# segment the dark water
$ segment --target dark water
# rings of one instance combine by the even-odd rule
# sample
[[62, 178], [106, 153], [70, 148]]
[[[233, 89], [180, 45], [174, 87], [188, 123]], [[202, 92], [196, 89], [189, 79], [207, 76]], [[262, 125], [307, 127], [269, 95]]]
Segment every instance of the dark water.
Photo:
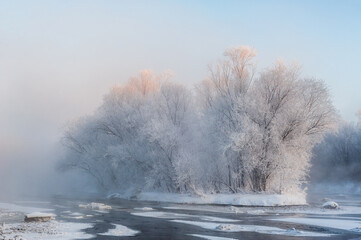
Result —
[[[93, 239], [165, 239], [202, 239], [188, 235], [194, 234], [241, 239], [290, 239], [294, 240], [299, 239], [361, 239], [361, 234], [354, 233], [335, 229], [268, 220], [287, 217], [307, 217], [311, 218], [317, 216], [312, 214], [283, 212], [286, 210], [314, 208], [320, 205], [321, 196], [314, 196], [314, 199], [310, 199], [311, 207], [290, 207], [268, 208], [238, 208], [251, 211], [248, 213], [237, 213], [231, 212], [229, 206], [213, 206], [201, 205], [203, 206], [147, 202], [142, 201], [116, 200], [92, 199], [73, 199], [58, 197], [50, 199], [50, 203], [24, 203], [21, 205], [55, 209], [56, 219], [62, 221], [73, 222], [92, 223], [94, 227], [83, 230], [95, 236]], [[289, 229], [294, 228], [301, 231], [309, 231], [336, 234], [329, 237], [300, 237], [279, 235], [263, 234], [255, 232], [224, 232], [209, 230], [196, 226], [181, 223], [171, 222], [172, 219], [165, 219], [132, 215], [131, 212], [142, 212], [133, 208], [151, 207], [156, 211], [193, 215], [190, 217], [181, 220], [188, 220], [201, 221], [198, 216], [209, 216], [239, 220], [241, 221], [228, 224], [256, 225], [276, 227], [284, 229]], [[132, 237], [114, 237], [98, 235], [100, 233], [104, 233], [115, 226], [111, 224], [120, 224], [125, 226], [134, 230], [140, 231], [140, 233]], [[98, 202], [107, 204], [112, 206], [112, 209], [107, 212], [96, 212], [90, 209], [81, 208], [77, 205], [91, 202]], [[338, 201], [343, 204], [356, 205], [361, 207], [361, 201], [359, 197], [339, 196]], [[80, 219], [71, 219], [67, 217], [64, 211], [76, 212], [93, 216]], [[351, 217], [360, 221], [361, 214], [346, 214], [337, 216], [329, 215], [321, 216], [329, 219], [340, 217]], [[178, 209], [168, 209], [163, 207], [175, 207]], [[260, 215], [256, 211], [262, 211]], [[332, 196], [334, 200], [336, 196]]]

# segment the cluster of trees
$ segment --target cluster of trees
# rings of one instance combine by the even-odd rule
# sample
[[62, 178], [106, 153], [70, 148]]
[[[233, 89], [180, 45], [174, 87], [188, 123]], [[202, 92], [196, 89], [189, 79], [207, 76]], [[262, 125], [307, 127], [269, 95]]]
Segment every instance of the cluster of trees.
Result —
[[[361, 121], [356, 125], [352, 123], [344, 123], [335, 131], [326, 134], [323, 142], [317, 145], [314, 149], [314, 154], [312, 159], [313, 167], [311, 173], [311, 179], [315, 182], [361, 182]], [[361, 120], [361, 114], [359, 119]]]
[[287, 66], [280, 62], [261, 72], [256, 72], [255, 63], [256, 50], [246, 47], [228, 48], [221, 60], [215, 65], [209, 67], [209, 76], [192, 90], [171, 80], [171, 75], [166, 73], [158, 75], [151, 71], [143, 71], [136, 77], [131, 78], [125, 85], [113, 87], [105, 97], [103, 103], [93, 115], [87, 116], [71, 124], [65, 133], [64, 144], [67, 148], [67, 154], [61, 164], [64, 169], [81, 169], [94, 179], [100, 190], [107, 191], [123, 191], [128, 189], [199, 193], [206, 192], [241, 192], [246, 191], [265, 192], [281, 192], [295, 190], [306, 180], [313, 146], [321, 140], [323, 135], [333, 124], [335, 117], [335, 112], [326, 87], [322, 81], [301, 77], [298, 66]]

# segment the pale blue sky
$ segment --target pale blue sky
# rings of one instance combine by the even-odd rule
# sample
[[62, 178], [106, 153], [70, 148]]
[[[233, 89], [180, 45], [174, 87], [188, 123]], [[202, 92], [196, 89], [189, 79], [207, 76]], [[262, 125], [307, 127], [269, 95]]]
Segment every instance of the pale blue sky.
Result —
[[190, 86], [206, 77], [207, 64], [217, 60], [226, 48], [239, 45], [248, 45], [258, 49], [258, 65], [261, 70], [281, 58], [288, 62], [297, 61], [303, 66], [305, 76], [313, 76], [324, 80], [332, 93], [335, 105], [344, 119], [356, 121], [355, 113], [361, 106], [361, 60], [361, 1], [99, 1], [34, 1], [0, 0], [0, 98], [1, 122], [0, 133], [5, 136], [14, 134], [20, 138], [31, 138], [33, 131], [46, 138], [50, 131], [56, 135], [60, 133], [59, 129], [66, 121], [91, 112], [100, 104], [102, 97], [112, 85], [124, 81], [144, 68], [151, 68], [159, 71], [170, 69], [175, 72], [177, 81], [181, 81]]

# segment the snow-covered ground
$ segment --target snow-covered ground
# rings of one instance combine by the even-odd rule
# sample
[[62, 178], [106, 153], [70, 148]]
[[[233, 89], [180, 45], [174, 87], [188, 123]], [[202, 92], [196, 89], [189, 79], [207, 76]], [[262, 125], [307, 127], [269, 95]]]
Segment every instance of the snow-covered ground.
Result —
[[[0, 203], [0, 224], [0, 239], [11, 240], [11, 239], [22, 240], [35, 240], [39, 239], [56, 240], [68, 240], [77, 238], [86, 239], [94, 237], [95, 236], [81, 231], [87, 228], [92, 228], [93, 224], [88, 223], [66, 222], [53, 220], [44, 222], [22, 222], [25, 216], [29, 218], [44, 217], [48, 217], [53, 219], [57, 216], [53, 213], [48, 213], [54, 211], [54, 209], [43, 208], [20, 205], [21, 204], [27, 204], [31, 203], [42, 204], [44, 203], [49, 204], [49, 202], [16, 202], [19, 204], [5, 203]], [[3, 220], [8, 218], [13, 218], [18, 219], [16, 223], [7, 223]]]
[[82, 230], [93, 227], [93, 224], [83, 223], [64, 222], [54, 221], [48, 222], [37, 222], [27, 223], [5, 224], [4, 226], [0, 226], [0, 239], [4, 238], [5, 239], [38, 240], [42, 239], [51, 240], [69, 240], [81, 238], [82, 239], [89, 239], [94, 237], [94, 235], [84, 233]]
[[[154, 192], [140, 192], [136, 197], [137, 200], [145, 201], [166, 202], [174, 203], [197, 204], [214, 204], [223, 205], [246, 206], [280, 206], [299, 205], [303, 205], [307, 204], [306, 200], [306, 196], [304, 193], [286, 194], [281, 195], [279, 194], [205, 194], [201, 196], [197, 196], [188, 194], [160, 193]], [[110, 194], [107, 198], [122, 198], [127, 200], [128, 196], [120, 194]]]

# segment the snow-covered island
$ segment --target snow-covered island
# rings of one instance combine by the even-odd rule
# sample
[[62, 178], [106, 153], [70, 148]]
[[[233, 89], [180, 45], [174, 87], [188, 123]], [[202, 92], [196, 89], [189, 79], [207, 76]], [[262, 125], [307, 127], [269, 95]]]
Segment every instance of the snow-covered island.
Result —
[[79, 170], [89, 178], [89, 183], [101, 193], [113, 192], [126, 192], [132, 189], [140, 189], [135, 196], [140, 200], [144, 200], [207, 204], [229, 204], [241, 206], [274, 206], [306, 204], [305, 195], [300, 194], [309, 171], [313, 147], [321, 140], [326, 131], [332, 128], [336, 114], [327, 88], [322, 81], [303, 77], [297, 66], [284, 64], [280, 62], [268, 69], [256, 72], [256, 50], [246, 45], [227, 49], [218, 64], [210, 68], [207, 79], [199, 84], [195, 92], [172, 80], [169, 74], [158, 74], [150, 70], [144, 70], [124, 84], [115, 86], [106, 94], [100, 107], [92, 114], [71, 123], [64, 133], [65, 156], [60, 164], [65, 169]]

